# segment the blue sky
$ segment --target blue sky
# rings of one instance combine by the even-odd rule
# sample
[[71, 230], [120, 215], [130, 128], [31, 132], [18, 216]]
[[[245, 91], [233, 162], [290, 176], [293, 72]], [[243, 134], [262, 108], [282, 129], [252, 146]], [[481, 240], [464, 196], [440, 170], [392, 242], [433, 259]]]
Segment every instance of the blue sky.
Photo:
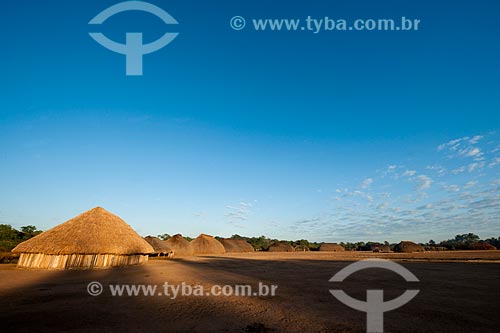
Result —
[[[180, 232], [194, 237], [201, 232], [223, 236], [264, 234], [274, 238], [327, 241], [448, 239], [459, 233], [476, 232], [482, 237], [500, 236], [500, 86], [499, 1], [366, 1], [272, 1], [152, 1], [177, 19], [179, 26], [168, 26], [150, 14], [137, 12], [121, 13], [95, 29], [87, 24], [98, 12], [120, 1], [18, 1], [6, 3], [0, 13], [2, 79], [0, 83], [0, 222], [18, 227], [31, 223], [45, 230], [97, 205], [120, 215], [142, 235]], [[250, 18], [287, 18], [324, 17], [353, 19], [413, 17], [422, 20], [419, 32], [263, 32], [231, 29], [228, 22], [235, 14]], [[122, 43], [126, 32], [142, 31], [146, 42], [153, 41], [167, 31], [179, 32], [179, 36], [163, 50], [144, 56], [144, 76], [125, 76], [125, 57], [102, 48], [87, 33], [99, 31]]]

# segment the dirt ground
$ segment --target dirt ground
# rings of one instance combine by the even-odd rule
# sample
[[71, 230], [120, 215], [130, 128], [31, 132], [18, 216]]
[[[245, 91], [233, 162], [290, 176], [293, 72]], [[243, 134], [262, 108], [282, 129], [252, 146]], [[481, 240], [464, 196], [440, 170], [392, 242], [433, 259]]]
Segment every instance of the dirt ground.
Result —
[[[384, 289], [385, 301], [397, 297], [407, 289], [420, 289], [420, 293], [405, 306], [384, 314], [385, 332], [495, 332], [500, 326], [500, 251], [467, 251], [413, 254], [333, 253], [303, 252], [299, 253], [265, 253], [177, 258], [173, 260], [152, 260], [145, 265], [98, 271], [50, 271], [17, 269], [13, 264], [0, 265], [0, 320], [3, 332], [24, 331], [75, 331], [79, 332], [102, 331], [219, 332], [366, 332], [366, 314], [352, 309], [336, 300], [330, 293], [329, 289], [342, 289], [352, 297], [365, 300], [367, 289]], [[278, 285], [275, 296], [178, 296], [175, 300], [165, 296], [111, 296], [109, 284], [150, 284], [162, 288], [164, 282], [174, 285], [202, 285], [207, 291], [214, 285], [250, 285], [256, 290], [260, 282], [267, 285]], [[391, 259], [403, 265], [419, 278], [420, 282], [409, 283], [395, 273], [379, 269], [367, 269], [354, 274], [341, 283], [333, 283], [328, 281], [335, 273], [352, 262], [369, 257]], [[93, 281], [99, 281], [105, 288], [100, 296], [89, 296], [86, 286]]]

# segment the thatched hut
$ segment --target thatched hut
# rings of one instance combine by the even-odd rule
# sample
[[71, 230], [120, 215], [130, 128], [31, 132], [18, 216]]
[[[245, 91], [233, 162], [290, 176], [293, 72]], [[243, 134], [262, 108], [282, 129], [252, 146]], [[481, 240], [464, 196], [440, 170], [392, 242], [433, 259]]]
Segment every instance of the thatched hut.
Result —
[[277, 242], [279, 243], [275, 243], [270, 246], [268, 251], [271, 252], [295, 252], [295, 250], [290, 244], [281, 242]]
[[217, 254], [223, 254], [226, 252], [224, 247], [222, 243], [217, 240], [212, 236], [204, 234], [200, 234], [199, 236], [190, 242], [190, 246], [192, 250], [194, 255]]
[[227, 254], [228, 253], [243, 253], [254, 252], [254, 250], [253, 246], [243, 239], [222, 239], [220, 241], [224, 247]]
[[361, 250], [364, 251], [370, 251], [378, 253], [386, 253], [391, 252], [390, 246], [384, 244], [378, 243], [368, 243], [368, 244], [362, 247]]
[[334, 243], [322, 243], [320, 246], [319, 251], [337, 252], [341, 252], [345, 251], [344, 247], [341, 246], [341, 245]]
[[154, 254], [151, 255], [154, 256], [159, 256], [157, 257], [165, 256], [169, 258], [173, 258], [174, 254], [174, 251], [165, 243], [167, 242], [156, 237], [150, 236], [143, 238], [152, 246], [154, 250]]
[[378, 253], [387, 253], [391, 252], [390, 246], [383, 244], [371, 244], [370, 247], [370, 251]]
[[82, 269], [105, 268], [139, 264], [146, 262], [149, 254], [154, 252], [153, 248], [127, 224], [119, 217], [100, 207], [96, 207], [34, 237], [16, 246], [11, 252], [20, 253], [18, 267], [50, 269]]
[[294, 251], [297, 252], [306, 252], [310, 251], [310, 248], [308, 246], [304, 245], [298, 245], [294, 247]]
[[472, 250], [497, 250], [497, 248], [491, 244], [486, 242], [480, 242], [472, 244], [468, 247]]
[[179, 256], [189, 256], [193, 255], [193, 250], [190, 245], [190, 242], [183, 238], [184, 237], [180, 234], [176, 234], [165, 241], [167, 246], [174, 251], [176, 257]]
[[404, 253], [423, 252], [425, 251], [423, 247], [420, 245], [410, 241], [401, 241], [400, 243], [395, 246], [394, 251], [397, 252]]

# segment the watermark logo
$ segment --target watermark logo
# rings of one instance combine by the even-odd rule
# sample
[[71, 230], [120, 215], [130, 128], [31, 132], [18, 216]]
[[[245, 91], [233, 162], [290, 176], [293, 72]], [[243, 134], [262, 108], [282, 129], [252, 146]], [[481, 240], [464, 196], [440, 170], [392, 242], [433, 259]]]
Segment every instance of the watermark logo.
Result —
[[87, 286], [87, 291], [89, 295], [94, 296], [98, 296], [103, 292], [103, 288], [102, 284], [96, 281], [91, 281]]
[[[143, 55], [155, 52], [166, 46], [176, 38], [179, 33], [166, 33], [161, 37], [155, 41], [147, 44], [143, 44], [142, 33], [126, 33], [126, 44], [120, 44], [108, 38], [103, 33], [95, 33], [93, 32], [88, 34], [99, 44], [112, 51], [126, 56], [126, 76], [141, 76], [143, 73], [142, 59]], [[179, 24], [168, 12], [152, 4], [140, 1], [127, 1], [112, 6], [102, 11], [89, 22], [89, 24], [96, 25], [100, 25], [108, 19], [116, 14], [127, 11], [142, 11], [150, 13], [160, 18], [166, 24]]]
[[[367, 332], [383, 332], [383, 318], [384, 312], [392, 311], [404, 305], [413, 299], [419, 292], [419, 290], [407, 290], [400, 296], [384, 303], [383, 290], [367, 290], [367, 297], [366, 302], [355, 299], [351, 297], [341, 290], [330, 290], [331, 294], [337, 299], [348, 306], [359, 311], [367, 312]], [[342, 269], [329, 280], [331, 282], [343, 282], [349, 276], [357, 271], [369, 268], [380, 268], [390, 270], [400, 275], [408, 282], [419, 282], [418, 278], [412, 273], [404, 267], [392, 261], [380, 259], [368, 259], [353, 263]]]

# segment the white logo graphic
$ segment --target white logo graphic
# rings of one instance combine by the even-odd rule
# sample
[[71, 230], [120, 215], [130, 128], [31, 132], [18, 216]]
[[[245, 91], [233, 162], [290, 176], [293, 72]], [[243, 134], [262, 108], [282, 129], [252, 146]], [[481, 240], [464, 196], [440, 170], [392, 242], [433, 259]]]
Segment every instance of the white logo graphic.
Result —
[[[126, 76], [133, 75], [140, 76], [143, 74], [142, 67], [142, 59], [143, 55], [155, 52], [166, 46], [177, 37], [178, 33], [166, 33], [161, 37], [155, 41], [147, 44], [143, 44], [142, 37], [142, 33], [126, 33], [126, 44], [121, 44], [111, 40], [101, 33], [88, 33], [92, 38], [101, 45], [110, 50], [126, 56]], [[104, 10], [92, 19], [88, 24], [101, 24], [114, 15], [122, 12], [134, 10], [148, 12], [160, 18], [166, 24], [179, 24], [172, 16], [162, 9], [152, 4], [140, 1], [127, 1], [112, 6]]]
[[[366, 302], [361, 301], [351, 297], [341, 290], [330, 290], [333, 296], [343, 303], [352, 308], [367, 313], [367, 332], [383, 332], [383, 316], [384, 312], [390, 311], [398, 308], [404, 305], [414, 298], [419, 292], [419, 290], [407, 290], [400, 296], [390, 301], [384, 302], [383, 294], [383, 290], [367, 290], [367, 298]], [[333, 282], [343, 282], [347, 277], [356, 272], [368, 268], [381, 268], [389, 270], [399, 274], [408, 282], [419, 282], [418, 278], [404, 267], [392, 261], [380, 259], [367, 259], [349, 265], [341, 270], [328, 281]]]

